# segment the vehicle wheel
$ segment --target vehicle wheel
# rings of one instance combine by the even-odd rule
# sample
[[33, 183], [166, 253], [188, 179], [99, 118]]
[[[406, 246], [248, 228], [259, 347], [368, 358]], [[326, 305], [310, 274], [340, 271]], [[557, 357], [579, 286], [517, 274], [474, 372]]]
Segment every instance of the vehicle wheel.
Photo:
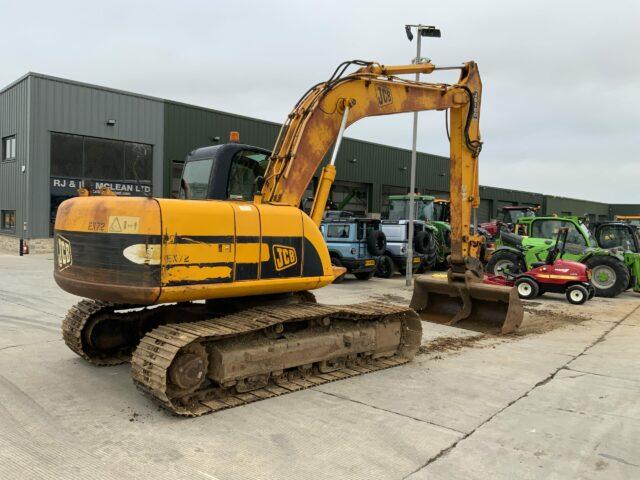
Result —
[[[339, 258], [334, 256], [331, 256], [331, 264], [334, 266], [338, 267], [342, 267], [343, 265]], [[344, 279], [345, 275], [344, 275], [340, 277], [339, 277], [332, 282], [335, 284], [341, 283]]]
[[509, 273], [515, 275], [524, 272], [526, 268], [524, 261], [520, 255], [510, 251], [499, 250], [494, 252], [486, 266], [486, 272], [496, 275]]
[[375, 272], [376, 271], [371, 271], [369, 272], [362, 272], [354, 273], [354, 276], [359, 280], [366, 281], [372, 278]]
[[376, 276], [383, 278], [391, 278], [394, 273], [394, 263], [392, 259], [387, 255], [381, 255], [378, 260], [376, 270]]
[[596, 296], [607, 297], [615, 297], [627, 289], [630, 279], [630, 275], [629, 271], [622, 261], [613, 256], [607, 255], [595, 255], [586, 261], [586, 266], [592, 270], [592, 275], [591, 282], [596, 291]]
[[527, 277], [523, 277], [516, 280], [515, 285], [517, 291], [520, 298], [525, 299], [532, 299], [537, 297], [539, 292], [539, 287], [536, 281]]
[[382, 231], [378, 230], [371, 230], [367, 236], [367, 246], [370, 254], [374, 256], [379, 256], [384, 254], [386, 247], [386, 236]]
[[566, 297], [568, 301], [572, 304], [579, 305], [583, 304], [587, 301], [589, 297], [589, 293], [585, 287], [581, 285], [571, 285], [566, 291]]
[[589, 300], [593, 298], [594, 297], [596, 292], [595, 293], [595, 288], [591, 285], [590, 284], [588, 289], [587, 289], [589, 294], [588, 298]]

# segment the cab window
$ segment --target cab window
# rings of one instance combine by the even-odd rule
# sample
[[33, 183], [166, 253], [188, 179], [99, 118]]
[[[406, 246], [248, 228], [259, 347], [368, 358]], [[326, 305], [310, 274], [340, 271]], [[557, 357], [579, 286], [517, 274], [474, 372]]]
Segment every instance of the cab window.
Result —
[[228, 187], [228, 198], [231, 200], [252, 200], [256, 189], [256, 178], [264, 175], [268, 162], [268, 158], [267, 154], [245, 150], [237, 153], [233, 158], [230, 169]]
[[578, 245], [587, 246], [584, 238], [572, 222], [559, 220], [548, 220], [544, 221], [533, 221], [531, 237], [543, 238], [555, 240], [559, 229], [565, 227], [569, 228], [567, 239], [567, 243]]
[[598, 230], [598, 243], [603, 248], [607, 248], [622, 247], [629, 250], [636, 251], [635, 246], [634, 237], [627, 227], [616, 225], [606, 225]]
[[327, 238], [349, 238], [350, 234], [350, 225], [328, 225], [327, 232]]
[[185, 199], [194, 199], [198, 200], [207, 198], [208, 189], [212, 166], [213, 166], [214, 159], [204, 159], [202, 160], [190, 161], [185, 164], [182, 175], [180, 191], [180, 198]]

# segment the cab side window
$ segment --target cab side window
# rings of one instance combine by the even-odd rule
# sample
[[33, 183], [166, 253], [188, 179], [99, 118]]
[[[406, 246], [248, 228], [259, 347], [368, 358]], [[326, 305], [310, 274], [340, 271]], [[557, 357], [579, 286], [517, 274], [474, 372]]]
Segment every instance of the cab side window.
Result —
[[598, 242], [601, 247], [606, 248], [623, 247], [635, 251], [634, 238], [627, 228], [614, 225], [609, 225], [601, 228], [598, 232]]
[[538, 221], [534, 221], [533, 223], [531, 236], [539, 238], [543, 238], [555, 240], [559, 229], [567, 226], [569, 229], [567, 237], [567, 243], [577, 245], [586, 246], [586, 242], [582, 234], [578, 231], [573, 223], [567, 221], [557, 220], [542, 220]]
[[350, 225], [328, 225], [327, 238], [349, 238], [350, 234]]
[[256, 178], [264, 175], [268, 162], [268, 156], [263, 153], [245, 150], [237, 153], [233, 158], [230, 169], [228, 185], [228, 198], [231, 200], [252, 200], [256, 189]]

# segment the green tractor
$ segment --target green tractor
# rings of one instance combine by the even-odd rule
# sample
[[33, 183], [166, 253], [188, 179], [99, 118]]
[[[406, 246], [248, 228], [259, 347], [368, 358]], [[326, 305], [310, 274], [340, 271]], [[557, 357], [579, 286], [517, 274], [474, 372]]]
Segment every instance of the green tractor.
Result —
[[[567, 244], [563, 258], [584, 263], [591, 271], [592, 276], [591, 281], [596, 290], [596, 295], [604, 297], [614, 297], [631, 287], [640, 292], [639, 274], [640, 268], [640, 236], [637, 229], [633, 231], [628, 230], [629, 225], [618, 222], [609, 222], [598, 225], [592, 234], [579, 217], [569, 216], [565, 217], [521, 217], [517, 222], [525, 236], [503, 231], [497, 243], [497, 247], [486, 266], [487, 273], [498, 274], [502, 272], [520, 273], [535, 267], [537, 263], [543, 262], [549, 249], [553, 247], [556, 235], [560, 228], [568, 228]], [[624, 238], [631, 239], [632, 243], [624, 240], [621, 233], [623, 225], [627, 234]]]
[[[436, 243], [437, 260], [435, 266], [437, 268], [446, 267], [447, 259], [451, 249], [450, 239], [451, 229], [449, 222], [449, 204], [448, 200], [437, 199], [433, 196], [416, 194], [414, 195], [415, 203], [415, 218], [425, 222], [432, 233]], [[393, 195], [389, 196], [390, 207], [389, 216], [390, 220], [409, 218], [409, 194], [405, 195]]]

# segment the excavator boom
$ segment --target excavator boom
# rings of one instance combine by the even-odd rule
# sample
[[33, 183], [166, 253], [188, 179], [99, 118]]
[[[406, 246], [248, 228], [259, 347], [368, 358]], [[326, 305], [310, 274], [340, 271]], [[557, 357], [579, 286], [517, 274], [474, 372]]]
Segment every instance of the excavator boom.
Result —
[[395, 75], [419, 72], [429, 74], [439, 69], [431, 63], [406, 66], [386, 66], [375, 63], [366, 63], [355, 73], [342, 77], [338, 75], [310, 89], [297, 104], [280, 131], [266, 174], [261, 197], [267, 202], [298, 205], [309, 183], [334, 142], [336, 146], [330, 162], [323, 168], [311, 213], [312, 220], [319, 225], [322, 219], [330, 189], [336, 174], [334, 164], [337, 150], [345, 128], [364, 117], [430, 110], [450, 110], [450, 199], [451, 246], [450, 267], [446, 282], [427, 276], [417, 278], [412, 306], [430, 320], [454, 324], [463, 319], [473, 319], [499, 324], [503, 333], [511, 332], [519, 326], [523, 317], [523, 309], [518, 297], [511, 288], [483, 284], [483, 269], [479, 259], [484, 238], [471, 229], [472, 220], [476, 226], [475, 212], [480, 204], [478, 170], [478, 159], [482, 146], [479, 129], [482, 86], [476, 62], [468, 62], [460, 67], [460, 78], [456, 84], [429, 84], [401, 79]]

